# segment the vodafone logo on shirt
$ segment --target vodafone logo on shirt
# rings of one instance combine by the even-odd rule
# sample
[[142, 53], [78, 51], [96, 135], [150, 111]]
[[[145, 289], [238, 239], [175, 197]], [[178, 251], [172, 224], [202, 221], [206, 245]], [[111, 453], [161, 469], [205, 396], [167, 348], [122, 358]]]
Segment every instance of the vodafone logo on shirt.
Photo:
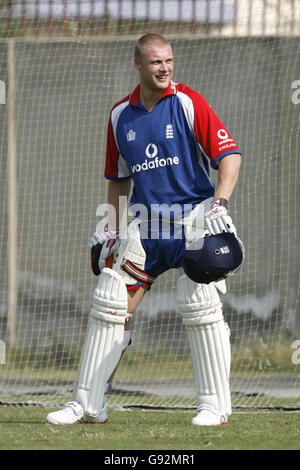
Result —
[[156, 145], [152, 143], [151, 142], [148, 146], [147, 144], [146, 150], [145, 152], [148, 158], [153, 158], [157, 155], [158, 151], [158, 149]]
[[217, 132], [217, 136], [220, 140], [218, 143], [219, 147], [219, 151], [222, 151], [226, 149], [226, 148], [235, 147], [236, 145], [233, 139], [229, 137], [229, 136], [228, 132], [224, 129], [219, 129]]
[[228, 134], [226, 130], [224, 129], [219, 129], [217, 133], [218, 138], [223, 140], [228, 138]]
[[131, 166], [131, 170], [132, 174], [151, 170], [155, 170], [155, 169], [179, 164], [180, 160], [178, 156], [170, 157], [164, 157], [160, 158], [157, 156], [158, 152], [158, 148], [155, 143], [151, 143], [146, 146], [145, 154], [148, 158], [145, 159], [143, 163], [140, 164], [138, 163]]

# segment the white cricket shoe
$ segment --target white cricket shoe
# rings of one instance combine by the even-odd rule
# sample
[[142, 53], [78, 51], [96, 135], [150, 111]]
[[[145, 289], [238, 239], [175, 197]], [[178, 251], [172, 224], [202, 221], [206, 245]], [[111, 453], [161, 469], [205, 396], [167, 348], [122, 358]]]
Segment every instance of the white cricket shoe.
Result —
[[106, 424], [108, 421], [107, 404], [105, 403], [99, 414], [96, 417], [85, 414], [80, 422], [80, 423], [87, 424]]
[[223, 424], [227, 424], [228, 421], [226, 417], [221, 416], [213, 407], [206, 405], [200, 405], [197, 410], [197, 416], [195, 416], [192, 420], [192, 425], [203, 426], [217, 426]]
[[81, 404], [75, 401], [67, 402], [64, 409], [49, 413], [46, 417], [46, 421], [52, 424], [73, 424], [77, 423], [81, 421], [84, 415], [84, 410]]

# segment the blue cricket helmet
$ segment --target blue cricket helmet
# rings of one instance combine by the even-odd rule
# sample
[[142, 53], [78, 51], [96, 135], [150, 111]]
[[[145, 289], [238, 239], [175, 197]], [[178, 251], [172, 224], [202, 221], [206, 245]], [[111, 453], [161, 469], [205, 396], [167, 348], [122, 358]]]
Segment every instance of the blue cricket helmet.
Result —
[[207, 236], [189, 245], [184, 254], [182, 260], [182, 265], [185, 273], [189, 278], [195, 282], [208, 284], [225, 278], [233, 274], [238, 270], [242, 263], [244, 258], [244, 248], [242, 243], [233, 233], [227, 232], [220, 234]]

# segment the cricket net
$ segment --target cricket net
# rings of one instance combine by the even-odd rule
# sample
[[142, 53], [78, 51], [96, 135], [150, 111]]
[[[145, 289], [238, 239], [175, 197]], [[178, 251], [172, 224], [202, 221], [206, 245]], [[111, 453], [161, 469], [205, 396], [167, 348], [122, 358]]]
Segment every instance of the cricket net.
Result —
[[[99, 220], [96, 209], [106, 198], [107, 183], [103, 177], [107, 121], [111, 106], [132, 91], [139, 79], [133, 65], [133, 49], [139, 34], [134, 35], [60, 38], [5, 38], [0, 43], [1, 82], [0, 127], [1, 168], [0, 201], [1, 226], [0, 241], [2, 268], [0, 275], [0, 363], [0, 398], [2, 403], [37, 404], [54, 405], [63, 403], [72, 393], [87, 325], [93, 290], [97, 282], [90, 269], [89, 239]], [[246, 260], [238, 274], [228, 281], [228, 293], [222, 297], [225, 318], [231, 329], [232, 359], [231, 387], [234, 407], [299, 407], [300, 399], [299, 221], [298, 216], [300, 166], [297, 154], [299, 146], [300, 74], [299, 63], [300, 37], [294, 34], [262, 35], [234, 34], [227, 29], [223, 35], [169, 33], [175, 58], [174, 81], [183, 83], [197, 90], [206, 98], [237, 141], [243, 153], [243, 162], [239, 181], [230, 204], [230, 213], [246, 248]], [[132, 339], [116, 375], [110, 402], [112, 406], [190, 407], [195, 405], [193, 373], [188, 342], [175, 301], [178, 270], [172, 270], [157, 279], [133, 318]], [[164, 34], [168, 36], [169, 29], [166, 21]], [[150, 24], [155, 32], [157, 23]]]

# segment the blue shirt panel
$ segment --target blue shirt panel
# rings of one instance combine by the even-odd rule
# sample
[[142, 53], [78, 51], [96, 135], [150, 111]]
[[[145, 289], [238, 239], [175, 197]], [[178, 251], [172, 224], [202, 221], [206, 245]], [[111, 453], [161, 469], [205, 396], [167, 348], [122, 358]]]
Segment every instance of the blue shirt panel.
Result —
[[179, 98], [175, 95], [169, 95], [158, 102], [150, 114], [140, 102], [135, 106], [129, 105], [124, 108], [119, 117], [116, 130], [116, 139], [120, 152], [127, 164], [134, 183], [133, 191], [130, 205], [137, 204], [142, 204], [150, 210], [151, 206], [166, 204], [170, 207], [176, 203], [181, 207], [188, 205], [194, 206], [205, 199], [213, 196], [215, 188], [209, 176], [209, 163], [206, 157], [200, 154], [201, 163], [205, 169], [201, 168], [195, 140], [192, 132], [187, 123]]

